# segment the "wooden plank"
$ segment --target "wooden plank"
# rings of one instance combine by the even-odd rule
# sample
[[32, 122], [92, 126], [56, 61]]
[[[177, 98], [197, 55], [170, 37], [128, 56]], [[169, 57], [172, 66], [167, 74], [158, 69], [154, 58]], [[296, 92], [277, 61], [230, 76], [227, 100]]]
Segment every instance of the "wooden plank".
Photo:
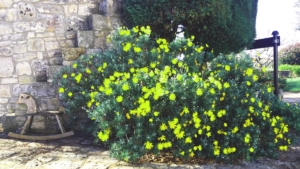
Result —
[[61, 121], [60, 116], [61, 115], [56, 115], [58, 114], [55, 115], [60, 129], [61, 131], [61, 133], [65, 133], [65, 129]]
[[7, 135], [10, 137], [18, 139], [22, 139], [34, 141], [46, 140], [50, 140], [59, 139], [67, 137], [74, 135], [74, 132], [72, 131], [68, 131], [70, 132], [67, 132], [60, 134], [44, 136], [34, 136], [18, 134], [11, 132]]
[[33, 118], [35, 116], [28, 116], [28, 117], [23, 127], [22, 126], [22, 130], [20, 134], [25, 134], [28, 130], [28, 128], [29, 130], [32, 124]]

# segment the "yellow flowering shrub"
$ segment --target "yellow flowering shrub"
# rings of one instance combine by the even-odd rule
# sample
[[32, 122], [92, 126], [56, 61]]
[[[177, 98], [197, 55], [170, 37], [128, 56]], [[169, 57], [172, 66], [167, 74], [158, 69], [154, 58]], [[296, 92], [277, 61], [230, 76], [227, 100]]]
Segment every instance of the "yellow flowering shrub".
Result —
[[[82, 57], [73, 65], [63, 70], [59, 75], [60, 85], [59, 92], [69, 113], [78, 111], [81, 107], [87, 110], [87, 114], [92, 121], [92, 132], [98, 140], [109, 146], [112, 156], [127, 161], [136, 161], [148, 152], [158, 155], [162, 152], [169, 152], [178, 158], [208, 158], [228, 162], [243, 158], [249, 160], [262, 156], [275, 157], [277, 150], [286, 151], [291, 142], [290, 127], [299, 131], [300, 127], [299, 108], [287, 104], [281, 101], [272, 94], [272, 87], [260, 83], [260, 73], [254, 69], [250, 61], [245, 62], [245, 58], [238, 59], [233, 55], [215, 57], [212, 53], [206, 51], [208, 45], [199, 46], [194, 44], [191, 38], [168, 42], [164, 39], [152, 40], [150, 36], [152, 30], [148, 27], [135, 27], [131, 30], [124, 27], [118, 29], [110, 38], [113, 47], [105, 52]], [[182, 61], [176, 58], [181, 54], [186, 55]], [[210, 66], [206, 67], [208, 61]]]

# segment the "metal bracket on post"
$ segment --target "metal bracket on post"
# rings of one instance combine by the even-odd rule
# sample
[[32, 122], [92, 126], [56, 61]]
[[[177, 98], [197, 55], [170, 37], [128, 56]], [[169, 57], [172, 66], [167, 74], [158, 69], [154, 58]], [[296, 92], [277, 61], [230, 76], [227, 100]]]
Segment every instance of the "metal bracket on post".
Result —
[[273, 31], [272, 33], [274, 40], [273, 38], [273, 43], [274, 59], [274, 73], [273, 71], [274, 75], [273, 74], [274, 78], [274, 86], [275, 88], [274, 93], [277, 97], [279, 96], [278, 81], [278, 42], [279, 44], [277, 37], [279, 34], [279, 32], [277, 31]]
[[269, 47], [273, 47], [274, 53], [274, 76], [274, 89], [275, 87], [274, 93], [277, 97], [279, 96], [278, 81], [278, 46], [280, 46], [280, 39], [279, 32], [277, 31], [273, 31], [272, 33], [273, 37], [262, 39], [255, 40], [251, 47], [248, 49], [256, 49]]

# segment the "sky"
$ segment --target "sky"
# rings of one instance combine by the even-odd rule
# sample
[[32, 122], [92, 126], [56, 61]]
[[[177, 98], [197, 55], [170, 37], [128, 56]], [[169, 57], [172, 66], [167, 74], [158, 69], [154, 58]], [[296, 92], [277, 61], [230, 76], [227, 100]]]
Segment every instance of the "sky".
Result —
[[256, 39], [261, 39], [265, 38], [272, 37], [272, 31], [277, 30], [281, 39], [281, 46], [278, 48], [280, 49], [289, 44], [294, 44], [292, 43], [300, 42], [300, 31], [296, 31], [296, 27], [299, 19], [300, 24], [300, 17], [297, 16], [297, 11], [300, 11], [300, 6], [299, 8], [295, 7], [296, 0], [258, 0], [258, 9], [256, 21]]

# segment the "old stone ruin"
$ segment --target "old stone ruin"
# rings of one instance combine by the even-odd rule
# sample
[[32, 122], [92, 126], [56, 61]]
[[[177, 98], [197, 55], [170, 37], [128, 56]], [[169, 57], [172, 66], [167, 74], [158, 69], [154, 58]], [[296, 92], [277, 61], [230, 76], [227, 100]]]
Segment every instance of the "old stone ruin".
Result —
[[[122, 7], [125, 0], [19, 0], [0, 0], [0, 132], [18, 131], [26, 120], [26, 115], [27, 107], [22, 104], [17, 103], [20, 93], [27, 93], [33, 96], [36, 100], [38, 110], [53, 110], [59, 108], [60, 104], [59, 98], [57, 90], [58, 85], [53, 82], [53, 76], [64, 66], [73, 64], [76, 59], [81, 55], [86, 55], [104, 50], [109, 46], [106, 43], [106, 38], [116, 26], [122, 26]], [[47, 132], [56, 132], [59, 126], [55, 125], [55, 117], [47, 116], [38, 116], [33, 119], [32, 130]]]

